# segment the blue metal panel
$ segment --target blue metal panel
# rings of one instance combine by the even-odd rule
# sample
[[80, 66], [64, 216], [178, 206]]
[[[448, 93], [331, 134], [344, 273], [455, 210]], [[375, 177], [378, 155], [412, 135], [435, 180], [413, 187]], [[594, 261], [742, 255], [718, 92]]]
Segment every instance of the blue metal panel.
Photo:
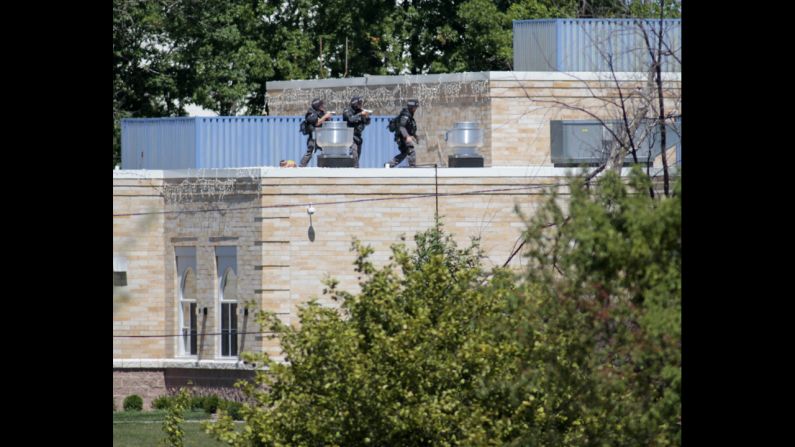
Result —
[[[363, 146], [360, 158], [360, 168], [373, 168], [382, 167], [398, 153], [397, 145], [394, 141], [394, 135], [387, 128], [389, 119], [393, 116], [372, 116], [370, 125], [366, 127], [362, 134]], [[282, 117], [280, 118], [290, 118], [292, 121], [275, 123], [274, 135], [278, 135], [281, 140], [271, 145], [271, 149], [281, 154], [274, 166], [278, 166], [278, 160], [285, 159], [293, 159], [298, 163], [305, 153], [307, 136], [300, 134], [298, 130], [298, 123], [303, 120], [303, 116], [297, 117]], [[317, 167], [317, 156], [321, 152], [316, 152], [307, 166], [312, 167]], [[331, 121], [342, 121], [341, 116], [335, 116]], [[408, 160], [404, 160], [399, 166], [406, 166]], [[279, 147], [284, 148], [280, 151]]]
[[302, 144], [297, 124], [304, 118], [292, 116], [241, 116], [239, 117], [209, 117], [199, 118], [199, 135], [198, 158], [202, 162], [196, 167], [205, 168], [254, 167], [259, 166], [278, 166], [280, 159], [296, 159], [296, 152]]
[[[397, 144], [394, 140], [394, 134], [390, 132], [387, 127], [389, 120], [394, 116], [373, 116], [370, 125], [366, 127], [362, 136], [364, 141], [362, 154], [360, 158], [360, 168], [374, 168], [381, 167], [399, 153]], [[407, 166], [409, 162], [405, 158], [399, 166]]]
[[195, 166], [195, 123], [193, 118], [157, 118], [155, 119], [121, 119], [122, 135], [122, 169], [172, 169]]
[[[608, 51], [613, 55], [614, 71], [643, 71], [648, 64], [649, 57], [643, 35], [637, 23], [641, 20], [650, 38], [650, 44], [656, 48], [655, 30], [660, 26], [659, 20], [652, 19], [558, 19], [552, 20], [525, 20], [513, 21], [514, 37], [514, 69], [520, 71], [609, 71], [607, 61], [599, 50]], [[681, 19], [665, 19], [663, 22], [665, 41], [681, 60]], [[681, 71], [681, 64], [669, 56], [663, 59], [663, 71]], [[554, 67], [539, 62], [544, 54], [554, 55]], [[555, 37], [548, 42], [540, 37], [548, 32]], [[554, 33], [546, 29], [554, 25]]]
[[[275, 116], [268, 120], [265, 130], [266, 146], [271, 154], [267, 157], [264, 157], [262, 161], [264, 165], [277, 166], [280, 160], [285, 160], [290, 159], [299, 162], [306, 150], [306, 141], [307, 137], [299, 132], [299, 125], [303, 118], [302, 116]], [[317, 165], [314, 156], [310, 166]]]
[[[388, 122], [393, 116], [372, 116], [370, 125], [366, 126], [362, 134], [363, 146], [360, 156], [359, 164], [360, 168], [383, 168], [385, 164], [398, 154], [397, 144], [394, 140], [394, 134], [388, 131]], [[300, 153], [295, 157], [290, 157], [298, 162], [305, 152], [306, 148], [306, 136], [301, 135], [301, 140]], [[308, 166], [311, 167], [316, 167], [316, 159], [319, 152], [316, 152]], [[295, 125], [295, 134], [298, 134], [298, 126], [297, 122], [304, 118], [300, 116]], [[399, 166], [407, 166], [409, 161], [405, 158]], [[342, 121], [341, 116], [335, 116], [331, 121]]]
[[561, 68], [563, 56], [562, 36], [562, 32], [563, 28], [560, 23], [563, 19], [559, 19], [555, 21], [555, 37], [556, 41], [555, 43], [556, 63], [555, 68], [551, 71], [558, 70], [560, 66]]
[[520, 21], [514, 21], [513, 34], [513, 69], [519, 71], [550, 71], [555, 69], [558, 65], [557, 37], [555, 32], [559, 29], [556, 25], [557, 19], [550, 20], [539, 20], [533, 23], [527, 23]]
[[[208, 117], [129, 119], [122, 120], [122, 169], [180, 169], [278, 166], [280, 160], [291, 159], [298, 162], [305, 152], [307, 137], [299, 133], [299, 123], [303, 120], [302, 116], [237, 116], [233, 117]], [[388, 120], [393, 116], [374, 116], [362, 135], [364, 143], [359, 167], [366, 168], [381, 167], [398, 153], [393, 134], [387, 130]], [[317, 156], [313, 156], [310, 166], [315, 168]], [[342, 120], [338, 115], [334, 120]]]

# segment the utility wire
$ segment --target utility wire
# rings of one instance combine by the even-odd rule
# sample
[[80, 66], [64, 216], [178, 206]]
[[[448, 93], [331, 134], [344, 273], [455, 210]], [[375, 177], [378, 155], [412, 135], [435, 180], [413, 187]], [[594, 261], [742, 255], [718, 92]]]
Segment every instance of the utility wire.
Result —
[[[359, 199], [325, 202], [310, 202], [314, 205], [332, 205], [369, 202], [399, 200], [406, 200], [422, 198], [427, 198], [439, 196], [454, 196], [483, 195], [488, 193], [517, 191], [547, 188], [554, 188], [569, 185], [566, 183], [557, 183], [555, 184], [545, 184], [493, 189], [479, 190], [457, 193], [421, 194], [402, 196], [377, 198]], [[123, 217], [147, 215], [172, 214], [186, 214], [210, 212], [221, 212], [245, 210], [260, 209], [273, 209], [310, 206], [309, 202], [305, 203], [291, 204], [264, 205], [232, 208], [218, 208], [186, 210], [171, 210], [131, 213], [125, 213], [113, 214], [113, 217]]]
[[[205, 336], [209, 336], [228, 335], [221, 333], [197, 333], [195, 334], [170, 334], [148, 335], [113, 335], [113, 338], [167, 338], [172, 337]], [[271, 335], [276, 333], [272, 332], [237, 332], [234, 334], [227, 334], [230, 335], [236, 335], [259, 334], [267, 334]]]

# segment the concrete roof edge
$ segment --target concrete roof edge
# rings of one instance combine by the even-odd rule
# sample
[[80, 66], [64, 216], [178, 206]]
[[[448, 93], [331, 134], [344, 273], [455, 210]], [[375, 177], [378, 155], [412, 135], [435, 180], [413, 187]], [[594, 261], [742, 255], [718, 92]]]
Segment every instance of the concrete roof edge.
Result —
[[293, 168], [259, 167], [219, 169], [146, 170], [142, 171], [132, 170], [114, 171], [114, 179], [173, 179], [197, 177], [217, 177], [221, 178], [234, 177], [241, 178], [248, 177], [261, 178], [424, 178], [434, 178], [435, 174], [440, 178], [500, 178], [564, 177], [577, 171], [577, 168], [559, 167], [548, 165], [538, 165], [534, 166], [500, 166], [485, 168], [440, 168], [436, 170], [432, 167], [406, 168], [395, 168], [391, 169], [381, 168]]
[[[268, 90], [301, 89], [314, 89], [405, 84], [420, 84], [454, 82], [525, 80], [548, 80], [552, 81], [579, 80], [612, 80], [612, 74], [608, 72], [566, 72], [544, 71], [485, 71], [483, 72], [469, 72], [423, 75], [394, 75], [384, 76], [380, 75], [349, 78], [279, 81], [269, 81], [266, 86]], [[644, 72], [618, 72], [614, 74], [618, 80], [645, 80], [648, 74]], [[663, 80], [676, 81], [681, 81], [681, 72], [663, 72]]]

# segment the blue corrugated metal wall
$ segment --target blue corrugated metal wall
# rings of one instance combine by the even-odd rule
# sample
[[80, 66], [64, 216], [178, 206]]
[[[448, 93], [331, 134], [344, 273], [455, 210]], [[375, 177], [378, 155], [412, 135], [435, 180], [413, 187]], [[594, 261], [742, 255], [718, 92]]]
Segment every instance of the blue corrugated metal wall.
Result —
[[[360, 159], [360, 167], [381, 167], [399, 153], [397, 148], [397, 144], [394, 140], [394, 134], [387, 130], [388, 122], [393, 116], [373, 116], [370, 125], [366, 127], [362, 137], [364, 141], [362, 153]], [[407, 166], [409, 162], [405, 158], [398, 166]]]
[[[611, 53], [615, 72], [645, 71], [649, 63], [649, 57], [643, 35], [638, 25], [639, 19], [544, 19], [513, 21], [513, 39], [514, 71], [569, 71], [573, 72], [610, 71], [607, 60], [602, 53]], [[681, 60], [681, 19], [664, 19], [663, 26], [665, 37], [663, 43], [668, 45]], [[660, 24], [658, 20], [644, 18], [642, 22], [649, 36], [651, 45], [656, 48], [655, 30], [659, 29]], [[663, 57], [663, 71], [681, 71], [681, 64], [672, 57]], [[550, 28], [554, 24], [554, 39]], [[554, 59], [550, 55], [555, 54]]]
[[557, 20], [539, 20], [531, 22], [513, 21], [513, 69], [519, 71], [554, 71], [558, 65], [556, 47], [557, 38], [556, 34]]
[[[148, 118], [147, 119], [122, 119], [122, 169], [161, 169], [216, 168], [266, 166], [278, 166], [280, 160], [289, 159], [299, 162], [306, 150], [306, 136], [300, 134], [298, 128], [303, 116], [235, 116], [228, 117]], [[365, 168], [381, 167], [398, 152], [393, 135], [387, 129], [387, 123], [391, 116], [374, 116], [363, 134], [364, 143], [359, 166]], [[316, 166], [316, 153], [309, 165]], [[408, 164], [405, 159], [401, 165]], [[341, 120], [340, 116], [333, 120]]]
[[194, 118], [147, 118], [143, 119], [121, 119], [122, 169], [174, 169], [186, 167], [195, 167], [196, 163], [195, 154], [195, 133], [196, 123]]

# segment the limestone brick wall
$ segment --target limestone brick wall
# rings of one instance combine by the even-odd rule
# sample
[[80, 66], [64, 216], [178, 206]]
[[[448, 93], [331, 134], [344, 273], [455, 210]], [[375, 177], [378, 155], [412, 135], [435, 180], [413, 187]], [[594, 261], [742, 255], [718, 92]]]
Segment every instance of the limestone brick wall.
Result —
[[[409, 246], [413, 245], [411, 238], [416, 232], [425, 230], [433, 226], [436, 203], [434, 192], [436, 188], [433, 178], [283, 178], [276, 180], [263, 179], [263, 190], [271, 191], [261, 199], [263, 206], [285, 206], [262, 210], [269, 216], [279, 210], [279, 231], [270, 233], [263, 228], [263, 259], [273, 259], [289, 265], [290, 275], [288, 289], [266, 287], [275, 273], [263, 268], [263, 305], [273, 305], [270, 310], [290, 311], [290, 321], [295, 322], [295, 306], [314, 297], [329, 305], [335, 304], [322, 295], [324, 277], [333, 277], [340, 280], [340, 288], [354, 292], [358, 291], [358, 280], [353, 268], [354, 255], [350, 250], [352, 239], [357, 238], [375, 249], [374, 260], [378, 264], [386, 264], [391, 253], [389, 247], [405, 235]], [[467, 244], [471, 237], [480, 237], [488, 266], [502, 265], [508, 258], [524, 226], [513, 210], [516, 205], [531, 215], [540, 198], [541, 187], [562, 180], [557, 178], [537, 178], [530, 180], [517, 173], [517, 177], [487, 178], [448, 177], [439, 179], [439, 211], [447, 228], [461, 245]], [[292, 206], [311, 202], [316, 210], [310, 219], [305, 206]], [[456, 195], [480, 190], [499, 190], [475, 195]], [[512, 263], [517, 266], [524, 261], [519, 256]]]
[[[359, 279], [353, 269], [354, 254], [349, 250], [354, 237], [375, 248], [373, 259], [379, 266], [388, 263], [391, 246], [405, 236], [410, 247], [415, 233], [432, 227], [437, 206], [446, 228], [462, 246], [473, 237], [480, 238], [487, 266], [501, 265], [508, 259], [524, 227], [514, 210], [516, 206], [531, 216], [545, 188], [565, 181], [562, 169], [549, 176], [550, 168], [503, 168], [498, 174], [488, 169], [440, 169], [435, 180], [433, 169], [293, 169], [263, 168], [261, 177], [246, 180], [233, 191], [216, 200], [184, 199], [178, 203], [163, 200], [171, 186], [180, 185], [186, 178], [167, 178], [161, 181], [126, 179], [114, 179], [114, 214], [156, 212], [161, 214], [138, 216], [114, 216], [114, 255], [121, 253], [128, 255], [129, 299], [114, 299], [114, 335], [178, 335], [178, 278], [176, 274], [175, 247], [196, 247], [198, 308], [208, 307], [207, 315], [199, 317], [199, 344], [198, 361], [231, 360], [219, 357], [219, 287], [215, 256], [215, 246], [237, 246], [238, 290], [240, 302], [254, 300], [254, 308], [276, 312], [285, 323], [297, 324], [296, 307], [315, 297], [327, 305], [337, 305], [322, 293], [324, 278], [338, 278], [342, 289], [357, 293]], [[114, 338], [114, 359], [179, 359], [178, 337]], [[250, 334], [240, 338], [239, 351], [263, 351], [277, 359], [281, 354], [278, 341], [261, 334]], [[253, 319], [253, 308], [248, 317], [238, 315], [240, 332], [262, 332]], [[519, 267], [525, 260], [517, 255], [511, 264]], [[306, 206], [311, 203], [317, 211], [310, 217]]]
[[[564, 119], [594, 119], [590, 112], [604, 119], [615, 119], [621, 116], [615, 106], [620, 100], [616, 85], [620, 85], [625, 102], [638, 104], [635, 88], [646, 86], [646, 75], [642, 73], [616, 73], [615, 78], [609, 73], [509, 72], [479, 72], [442, 75], [394, 76], [376, 76], [367, 78], [285, 81], [269, 82], [267, 97], [269, 113], [273, 115], [302, 115], [316, 96], [327, 100], [327, 109], [341, 111], [353, 95], [363, 95], [369, 108], [379, 115], [397, 114], [406, 98], [419, 98], [422, 104], [415, 115], [422, 139], [417, 148], [417, 163], [446, 163], [452, 151], [444, 141], [444, 133], [459, 121], [479, 121], [484, 129], [484, 146], [480, 149], [486, 166], [506, 166], [551, 165], [550, 121]], [[681, 110], [681, 73], [664, 73], [665, 110], [672, 112]]]
[[[567, 74], [534, 72], [515, 75], [505, 74], [492, 76], [489, 87], [491, 108], [492, 160], [493, 166], [508, 166], [551, 165], [550, 120], [593, 120], [595, 115], [601, 119], [612, 120], [621, 118], [619, 86], [628, 110], [632, 110], [642, 103], [635, 92], [645, 84], [640, 74], [618, 74], [617, 81], [610, 78], [610, 74], [604, 73]], [[681, 111], [681, 85], [676, 74], [665, 74], [670, 79], [663, 83], [666, 113]]]
[[[175, 247], [196, 246], [197, 300], [209, 310], [200, 320], [199, 332], [218, 333], [218, 282], [214, 247], [237, 246], [239, 299], [254, 301], [254, 308], [275, 312], [285, 323], [298, 325], [297, 308], [313, 298], [330, 307], [339, 305], [323, 294], [324, 278], [337, 278], [340, 289], [357, 294], [360, 279], [352, 266], [355, 256], [350, 249], [354, 237], [375, 249], [372, 259], [378, 267], [389, 263], [390, 247], [405, 237], [407, 246], [412, 247], [414, 234], [432, 227], [437, 206], [447, 231], [464, 247], [472, 237], [480, 238], [485, 267], [502, 266], [515, 248], [525, 225], [514, 211], [517, 206], [526, 216], [532, 216], [549, 188], [557, 188], [566, 202], [565, 169], [538, 166], [522, 168], [458, 169], [431, 169], [297, 169], [259, 168], [256, 176], [231, 174], [233, 187], [213, 198], [209, 180], [197, 196], [173, 200], [175, 188], [194, 178], [195, 173], [156, 171], [140, 179], [135, 171], [114, 173], [114, 256], [126, 255], [129, 283], [124, 300], [114, 293], [114, 398], [119, 409], [125, 396], [136, 393], [144, 398], [148, 410], [153, 399], [192, 380], [198, 393], [212, 393], [238, 399], [233, 383], [252, 374], [251, 368], [233, 358], [219, 358], [217, 335], [199, 338], [200, 356], [188, 358], [178, 356], [178, 337], [116, 338], [118, 334], [163, 335], [179, 333]], [[284, 359], [277, 339], [251, 334], [241, 338], [240, 351], [261, 351], [276, 359]], [[251, 311], [248, 319], [239, 315], [239, 331], [259, 332]], [[520, 254], [509, 264], [519, 269], [526, 261]], [[310, 203], [316, 211], [310, 216], [306, 209]]]
[[[166, 295], [170, 301], [170, 308], [178, 309], [178, 290], [180, 278], [176, 276], [176, 263], [175, 246], [196, 247], [197, 285], [197, 305], [200, 310], [198, 322], [198, 360], [221, 358], [220, 281], [216, 258], [216, 247], [236, 247], [238, 319], [238, 330], [241, 334], [238, 341], [238, 351], [261, 351], [263, 340], [259, 327], [254, 320], [254, 311], [261, 306], [257, 291], [260, 287], [260, 272], [256, 269], [261, 263], [261, 250], [257, 243], [260, 238], [260, 229], [256, 219], [259, 213], [253, 208], [258, 204], [257, 185], [249, 179], [221, 179], [226, 182], [231, 182], [231, 190], [222, 197], [216, 195], [219, 188], [206, 181], [202, 183], [202, 189], [185, 187], [186, 179], [167, 179], [165, 188], [167, 196], [172, 197], [175, 190], [188, 191], [180, 196], [180, 200], [169, 200], [165, 202], [164, 236], [167, 243], [165, 249], [167, 288]], [[179, 332], [178, 313], [167, 315], [167, 332], [175, 334]], [[178, 340], [169, 341], [169, 358], [179, 357]], [[255, 305], [246, 316], [244, 311], [246, 301], [255, 300]]]
[[270, 115], [304, 115], [313, 98], [324, 98], [327, 109], [341, 113], [355, 94], [365, 97], [364, 107], [373, 110], [375, 115], [396, 116], [405, 105], [407, 99], [419, 99], [420, 106], [415, 114], [420, 140], [416, 147], [417, 163], [446, 165], [448, 156], [453, 153], [444, 140], [444, 133], [452, 128], [457, 121], [475, 121], [480, 123], [484, 131], [484, 146], [481, 153], [487, 166], [491, 164], [489, 124], [491, 111], [488, 94], [488, 76], [484, 73], [462, 73], [456, 74], [422, 76], [376, 76], [364, 78], [335, 79], [307, 81], [280, 81], [268, 83], [267, 104]]
[[168, 355], [168, 340], [163, 338], [124, 338], [116, 336], [143, 336], [163, 334], [170, 329], [167, 325], [168, 316], [175, 310], [169, 304], [166, 278], [166, 246], [163, 229], [164, 215], [128, 216], [124, 214], [163, 210], [163, 198], [156, 192], [161, 183], [160, 179], [139, 179], [129, 178], [113, 180], [113, 211], [114, 215], [113, 222], [113, 255], [127, 261], [127, 286], [113, 288], [113, 358], [151, 357], [158, 358]]

